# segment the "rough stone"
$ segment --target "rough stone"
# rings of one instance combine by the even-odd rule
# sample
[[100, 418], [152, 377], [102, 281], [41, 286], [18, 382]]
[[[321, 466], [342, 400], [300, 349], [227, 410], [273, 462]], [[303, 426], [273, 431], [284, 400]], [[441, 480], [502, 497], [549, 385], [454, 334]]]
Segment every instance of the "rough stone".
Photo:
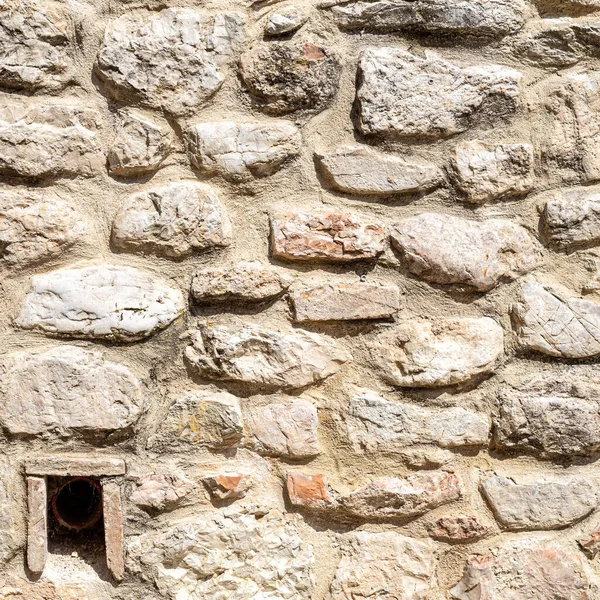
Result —
[[577, 188], [550, 192], [542, 214], [542, 221], [549, 243], [558, 248], [567, 249], [600, 243], [600, 190], [596, 188]]
[[14, 495], [14, 491], [13, 486], [15, 482], [15, 478], [9, 467], [9, 462], [3, 458], [0, 461], [0, 506], [3, 507], [0, 516], [0, 560], [3, 564], [9, 560], [14, 554], [17, 547], [15, 536], [13, 530], [13, 521], [12, 512], [10, 506], [10, 500]]
[[340, 283], [326, 283], [312, 287], [299, 288], [291, 294], [291, 300], [294, 312], [294, 320], [299, 322], [308, 321], [323, 321], [375, 319], [389, 318], [394, 316], [400, 308], [400, 291], [397, 285], [376, 284], [355, 282], [342, 282]]
[[418, 472], [405, 478], [384, 477], [366, 485], [339, 499], [342, 509], [353, 516], [368, 519], [380, 520], [413, 518], [422, 515], [431, 510], [459, 499], [462, 494], [462, 486], [456, 474], [444, 471]]
[[402, 387], [437, 387], [457, 384], [471, 381], [494, 371], [496, 362], [503, 354], [503, 330], [492, 318], [439, 318], [435, 320], [414, 319], [399, 324], [393, 329], [380, 335], [372, 348], [374, 358], [381, 365], [385, 378], [394, 385]]
[[190, 115], [218, 90], [225, 80], [223, 68], [232, 58], [245, 36], [244, 19], [239, 13], [218, 13], [213, 16], [206, 12], [189, 8], [169, 8], [159, 12], [147, 14], [136, 12], [125, 14], [108, 25], [96, 62], [96, 71], [104, 81], [108, 92], [119, 100], [134, 99], [177, 116]]
[[380, 153], [365, 146], [342, 146], [332, 152], [316, 155], [320, 170], [324, 177], [327, 187], [347, 193], [371, 196], [389, 196], [412, 193], [424, 193], [439, 187], [444, 179], [441, 171], [434, 163], [409, 157], [404, 157]]
[[171, 182], [165, 186], [152, 188], [128, 198], [115, 218], [112, 230], [112, 241], [118, 247], [128, 251], [148, 251], [158, 255], [179, 259], [195, 253], [230, 245], [232, 237], [231, 223], [227, 211], [212, 188], [204, 183], [189, 181]]
[[282, 42], [258, 43], [242, 55], [240, 62], [240, 70], [241, 76], [257, 108], [269, 114], [284, 114], [300, 110], [322, 111], [330, 103], [337, 91], [341, 68], [339, 59], [333, 51], [310, 42], [291, 41]]
[[26, 90], [45, 88], [52, 90], [61, 88], [70, 78], [68, 51], [72, 34], [69, 22], [71, 16], [63, 5], [53, 2], [36, 2], [29, 0], [22, 0], [18, 2], [3, 2], [0, 6], [0, 45], [2, 49], [0, 60], [0, 85], [7, 88]]
[[154, 275], [134, 268], [105, 264], [96, 266], [59, 270], [32, 277], [32, 290], [25, 299], [17, 324], [21, 328], [43, 332], [47, 334], [65, 337], [122, 341], [129, 342], [144, 339], [163, 329], [183, 313], [185, 305], [181, 292], [177, 289], [169, 287]]
[[25, 470], [28, 475], [49, 476], [76, 477], [82, 476], [93, 477], [119, 476], [126, 474], [126, 467], [123, 459], [107, 457], [75, 456], [62, 454], [59, 456], [39, 456], [28, 460], [25, 464]]
[[443, 449], [435, 446], [418, 444], [420, 445], [411, 446], [404, 448], [398, 452], [400, 460], [410, 468], [417, 470], [431, 470], [439, 468], [453, 461], [456, 456], [449, 450]]
[[230, 501], [244, 498], [254, 483], [250, 475], [243, 473], [223, 473], [221, 474], [208, 476], [203, 478], [203, 482], [213, 500], [219, 502]]
[[238, 398], [226, 392], [217, 392], [209, 390], [195, 390], [173, 400], [168, 413], [161, 423], [155, 435], [151, 437], [148, 444], [149, 448], [165, 452], [170, 451], [190, 451], [193, 446], [201, 446], [213, 449], [222, 449], [236, 446], [241, 442], [243, 435], [243, 422]]
[[293, 282], [293, 277], [282, 271], [264, 264], [258, 261], [243, 261], [231, 268], [218, 268], [208, 269], [196, 272], [192, 280], [191, 295], [196, 302], [203, 303], [246, 302], [261, 302], [275, 298], [283, 294]]
[[102, 516], [104, 523], [104, 536], [106, 561], [108, 569], [112, 576], [117, 582], [123, 579], [125, 570], [124, 559], [124, 544], [123, 511], [120, 486], [115, 482], [108, 479], [102, 481]]
[[476, 140], [472, 141], [462, 142], [457, 145], [452, 165], [453, 166], [455, 183], [459, 190], [465, 194], [466, 201], [477, 204], [481, 204], [489, 201], [525, 195], [534, 188], [533, 170], [534, 160], [532, 145], [528, 144], [492, 144]]
[[308, 507], [314, 509], [327, 509], [338, 506], [334, 493], [331, 489], [325, 476], [321, 474], [310, 475], [299, 473], [288, 473], [286, 488], [289, 500], [293, 506]]
[[43, 571], [47, 560], [48, 550], [48, 522], [47, 511], [48, 513], [47, 483], [45, 478], [41, 477], [27, 476], [27, 511], [28, 515], [27, 528], [27, 567], [33, 574], [40, 575]]
[[434, 444], [446, 448], [453, 448], [467, 446], [487, 446], [490, 427], [487, 419], [473, 412], [460, 407], [437, 409], [423, 408], [404, 403], [390, 402], [372, 391], [363, 389], [351, 398], [345, 418], [349, 437], [355, 451], [364, 450], [375, 453], [384, 452], [397, 452], [405, 447], [417, 444]]
[[191, 345], [186, 348], [185, 355], [191, 367], [201, 375], [210, 379], [248, 383], [265, 388], [295, 389], [310, 385], [323, 380], [338, 372], [341, 366], [352, 358], [347, 351], [325, 336], [298, 330], [289, 333], [269, 330], [256, 325], [245, 324], [229, 327], [219, 324], [200, 325], [193, 338]]
[[310, 402], [300, 399], [292, 399], [285, 402], [274, 402], [264, 406], [251, 408], [245, 414], [245, 424], [251, 447], [263, 455], [278, 456], [290, 459], [301, 459], [313, 457], [320, 453], [317, 433], [318, 421], [317, 409]]
[[392, 228], [391, 235], [392, 244], [401, 253], [403, 262], [411, 273], [433, 283], [457, 285], [483, 292], [490, 290], [503, 281], [510, 281], [533, 270], [542, 263], [540, 246], [524, 228], [510, 221], [501, 219], [489, 219], [480, 222], [437, 213], [425, 213], [402, 220]]
[[255, 178], [269, 176], [279, 170], [286, 161], [298, 155], [301, 141], [300, 134], [297, 128], [287, 121], [247, 122], [223, 121], [195, 124], [186, 131], [186, 145], [192, 164], [203, 173], [211, 175], [217, 174], [229, 180], [237, 182], [250, 181]]
[[578, 455], [592, 455], [600, 449], [600, 406], [597, 400], [600, 396], [600, 381], [574, 371], [572, 375], [543, 373], [509, 378], [506, 384], [498, 392], [498, 414], [494, 418], [494, 443], [497, 448], [527, 452], [542, 458], [555, 458]]
[[296, 6], [292, 5], [272, 11], [268, 16], [264, 28], [264, 34], [267, 36], [276, 36], [290, 33], [296, 31], [302, 27], [308, 19], [308, 15], [302, 10]]
[[438, 519], [429, 531], [431, 537], [437, 540], [448, 542], [467, 542], [479, 539], [486, 534], [486, 529], [479, 521], [476, 516], [470, 515], [458, 515], [454, 516], [445, 516]]
[[11, 191], [0, 191], [0, 237], [1, 257], [6, 265], [21, 268], [37, 264], [60, 255], [67, 249], [83, 239], [87, 232], [83, 217], [67, 202], [62, 199], [58, 193], [40, 192], [36, 190], [19, 188], [18, 193]]
[[135, 482], [136, 487], [129, 497], [130, 502], [145, 510], [158, 511], [172, 510], [181, 504], [184, 499], [188, 496], [193, 489], [193, 484], [185, 475], [176, 473], [166, 474], [158, 474], [153, 473], [137, 478]]
[[0, 597], [3, 600], [101, 600], [97, 595], [92, 596], [88, 594], [88, 590], [78, 584], [73, 583], [63, 584], [40, 581], [31, 582], [24, 580], [13, 580], [0, 587]]
[[467, 561], [463, 577], [457, 585], [450, 590], [451, 597], [461, 600], [564, 600], [587, 600], [594, 597], [598, 590], [588, 566], [584, 564], [582, 557], [561, 546], [557, 542], [526, 540], [506, 543], [488, 554], [471, 556]]
[[375, 259], [384, 251], [387, 234], [380, 225], [363, 221], [358, 215], [342, 213], [320, 213], [295, 212], [287, 214], [277, 214], [271, 220], [271, 249], [274, 258], [296, 261], [348, 262], [367, 259]]
[[521, 29], [525, 21], [526, 5], [523, 0], [486, 0], [475, 2], [460, 0], [382, 0], [367, 2], [359, 0], [332, 7], [332, 13], [340, 28], [347, 30], [365, 30], [380, 33], [408, 31], [430, 33], [498, 37], [517, 32]]
[[575, 183], [586, 183], [600, 180], [600, 118], [597, 114], [597, 90], [600, 83], [600, 75], [591, 71], [576, 69], [563, 74], [546, 78], [530, 89], [530, 109], [537, 115], [533, 123], [533, 134], [535, 139], [539, 139], [539, 151], [542, 165], [551, 183], [560, 185], [564, 182]]
[[227, 510], [200, 517], [159, 532], [150, 532], [133, 539], [128, 546], [130, 571], [140, 571], [153, 581], [162, 597], [182, 599], [231, 597], [232, 592], [241, 600], [256, 598], [286, 598], [297, 600], [311, 600], [314, 585], [312, 572], [314, 563], [312, 547], [300, 537], [297, 527], [286, 517], [274, 509], [263, 516], [245, 509], [237, 510], [232, 507]]
[[587, 537], [578, 540], [578, 543], [583, 551], [592, 559], [600, 552], [600, 524], [595, 527]]
[[[513, 112], [517, 105], [521, 75], [518, 71], [497, 65], [477, 66], [462, 68], [442, 59], [435, 52], [425, 51], [424, 58], [396, 48], [384, 47], [364, 49], [359, 62], [359, 86], [357, 91], [358, 113], [358, 125], [362, 133], [367, 135], [376, 134], [398, 139], [417, 138], [433, 139], [446, 137], [465, 131], [475, 115], [492, 103], [495, 107], [494, 114]], [[498, 111], [498, 105], [502, 105], [503, 109]]]
[[171, 147], [172, 141], [172, 135], [166, 122], [159, 122], [137, 111], [129, 109], [120, 112], [116, 134], [108, 151], [107, 155], [109, 172], [114, 175], [128, 177], [156, 171], [165, 159]]
[[499, 523], [505, 528], [512, 531], [527, 530], [556, 529], [565, 527], [587, 516], [597, 507], [598, 499], [594, 484], [586, 479], [578, 478], [553, 482], [539, 481], [529, 484], [516, 484], [513, 480], [503, 477], [491, 477], [482, 484], [481, 489]]
[[406, 537], [395, 532], [376, 532], [359, 531], [351, 535], [342, 545], [342, 557], [337, 567], [327, 600], [354, 600], [360, 598], [379, 598], [383, 600], [423, 600], [429, 597], [435, 587], [434, 579], [435, 561], [432, 550], [426, 542]]
[[98, 130], [100, 126], [99, 114], [90, 109], [80, 107], [74, 104], [36, 104], [30, 105], [23, 102], [17, 104], [3, 103], [0, 109], [0, 174], [8, 176], [16, 176], [32, 178], [67, 176], [78, 176], [90, 177], [104, 170], [105, 157], [101, 151], [98, 136]]
[[0, 364], [1, 382], [0, 386], [4, 399], [0, 409], [0, 420], [4, 428], [13, 435], [30, 435], [58, 434], [65, 437], [77, 434], [104, 435], [132, 428], [141, 415], [144, 404], [140, 383], [127, 367], [103, 360], [102, 354], [67, 345], [63, 345], [38, 353], [18, 352], [5, 355]]
[[571, 295], [563, 286], [555, 285], [547, 286], [532, 280], [524, 283], [520, 289], [519, 301], [512, 306], [513, 325], [522, 349], [540, 352], [546, 355], [567, 358], [588, 358], [600, 355], [600, 305]]

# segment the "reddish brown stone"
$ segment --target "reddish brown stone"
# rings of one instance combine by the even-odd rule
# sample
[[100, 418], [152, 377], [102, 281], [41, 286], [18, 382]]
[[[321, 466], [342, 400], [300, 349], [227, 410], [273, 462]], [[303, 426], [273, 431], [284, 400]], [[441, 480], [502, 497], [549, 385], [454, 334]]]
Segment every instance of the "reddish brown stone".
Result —
[[35, 574], [40, 574], [43, 572], [47, 557], [47, 486], [45, 477], [27, 477], [28, 509], [27, 554], [27, 565], [30, 571]]
[[590, 558], [594, 558], [600, 550], [600, 523], [591, 532], [588, 537], [578, 540], [578, 543], [582, 549]]
[[308, 506], [318, 508], [323, 508], [335, 505], [335, 500], [329, 488], [328, 482], [324, 475], [320, 474], [314, 475], [307, 475], [299, 473], [289, 473], [287, 481], [287, 490], [290, 501], [293, 505], [302, 506]]
[[366, 259], [374, 259], [383, 252], [387, 234], [380, 225], [373, 223], [366, 223], [357, 215], [337, 213], [315, 214], [297, 212], [286, 215], [278, 215], [271, 219], [271, 231], [272, 253], [274, 257], [287, 260], [304, 261], [346, 262]]
[[440, 518], [430, 530], [431, 537], [438, 540], [451, 542], [468, 541], [478, 539], [485, 535], [486, 530], [484, 526], [480, 524], [476, 517], [471, 515], [458, 515], [456, 516], [448, 516]]
[[109, 481], [104, 481], [102, 485], [103, 491], [103, 508], [105, 536], [106, 559], [109, 570], [115, 579], [118, 581], [122, 580], [124, 573], [124, 551], [123, 544], [124, 540], [123, 529], [123, 517], [120, 488], [115, 482]]
[[252, 484], [252, 480], [249, 475], [240, 473], [224, 474], [205, 477], [203, 481], [212, 498], [219, 501], [228, 500], [241, 499], [246, 495]]

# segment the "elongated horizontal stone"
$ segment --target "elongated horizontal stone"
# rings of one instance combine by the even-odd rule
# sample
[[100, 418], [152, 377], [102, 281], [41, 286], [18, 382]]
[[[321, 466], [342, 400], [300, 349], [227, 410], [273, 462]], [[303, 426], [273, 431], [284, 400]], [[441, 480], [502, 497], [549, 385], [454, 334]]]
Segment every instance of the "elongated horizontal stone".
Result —
[[402, 194], [427, 192], [440, 186], [444, 178], [442, 172], [435, 164], [423, 160], [380, 153], [365, 146], [343, 146], [330, 153], [316, 154], [318, 164], [328, 187], [339, 191], [361, 195], [384, 196]]
[[148, 445], [150, 449], [165, 452], [181, 451], [188, 452], [193, 446], [206, 447], [216, 450], [228, 448], [238, 445], [243, 438], [243, 424], [239, 401], [236, 397], [226, 392], [218, 392], [198, 389], [173, 399], [166, 418], [161, 422], [156, 433], [150, 437]]
[[0, 8], [0, 45], [2, 49], [2, 55], [0, 59], [0, 85], [8, 88], [28, 90], [46, 88], [52, 90], [61, 88], [69, 79], [69, 45], [73, 33], [70, 21], [73, 17], [63, 4], [57, 2], [24, 0], [17, 3], [4, 3]]
[[76, 435], [105, 435], [131, 428], [141, 416], [144, 405], [140, 382], [125, 366], [103, 360], [101, 353], [66, 345], [40, 353], [19, 352], [7, 355], [0, 363], [1, 382], [0, 387], [5, 399], [0, 408], [0, 420], [4, 428], [14, 435], [36, 435], [59, 434], [65, 437]]
[[289, 333], [269, 330], [249, 324], [229, 327], [220, 324], [200, 325], [191, 343], [186, 349], [185, 355], [190, 366], [201, 375], [210, 379], [242, 382], [270, 388], [293, 389], [314, 384], [338, 372], [341, 366], [352, 358], [349, 353], [327, 337], [298, 330]]
[[123, 459], [106, 457], [97, 458], [86, 456], [58, 456], [36, 457], [25, 462], [25, 470], [27, 474], [42, 476], [83, 476], [94, 477], [115, 476], [124, 475], [126, 472], [126, 466]]
[[156, 187], [129, 197], [115, 218], [112, 230], [112, 241], [117, 247], [130, 251], [147, 250], [159, 255], [175, 258], [187, 257], [191, 254], [230, 245], [232, 236], [231, 224], [227, 211], [212, 188], [207, 184], [191, 181], [170, 182], [167, 186]]
[[283, 294], [292, 283], [293, 278], [282, 270], [276, 269], [257, 261], [243, 261], [231, 268], [216, 268], [199, 271], [192, 278], [191, 293], [195, 301], [202, 303], [238, 302], [242, 301], [259, 302], [271, 299]]
[[510, 479], [502, 477], [493, 477], [482, 483], [482, 491], [490, 505], [495, 516], [502, 526], [511, 531], [526, 530], [553, 529], [564, 527], [585, 517], [597, 507], [598, 501], [597, 493], [592, 482], [581, 478], [552, 482], [541, 481], [530, 484], [517, 484]]
[[0, 108], [0, 174], [33, 178], [81, 175], [87, 177], [100, 173], [104, 168], [104, 158], [98, 137], [100, 122], [99, 114], [92, 110], [73, 104], [3, 104]]
[[568, 290], [559, 285], [547, 286], [532, 280], [521, 285], [519, 301], [512, 306], [513, 325], [522, 349], [540, 352], [547, 355], [568, 358], [586, 358], [600, 355], [600, 305], [571, 295]]
[[96, 71], [104, 81], [108, 92], [119, 100], [134, 99], [177, 116], [190, 114], [201, 105], [220, 88], [226, 78], [223, 68], [232, 58], [240, 44], [245, 39], [244, 18], [238, 13], [218, 13], [213, 16], [204, 11], [187, 8], [170, 8], [157, 12], [149, 13], [130, 12], [109, 23], [95, 65]]
[[452, 448], [466, 446], [487, 446], [490, 427], [488, 419], [463, 408], [430, 409], [408, 404], [388, 401], [374, 392], [364, 389], [351, 398], [345, 419], [349, 438], [355, 451], [364, 450], [371, 452], [397, 452], [406, 447], [416, 444], [434, 444], [446, 448]]
[[245, 427], [250, 440], [250, 447], [262, 454], [273, 456], [279, 456], [290, 459], [298, 459], [314, 457], [320, 453], [317, 431], [318, 425], [317, 409], [308, 401], [300, 399], [295, 399], [285, 402], [272, 402], [265, 406], [250, 408], [245, 415]]
[[534, 185], [533, 176], [534, 159], [532, 146], [528, 144], [492, 144], [483, 142], [479, 140], [458, 143], [452, 165], [454, 172], [454, 179], [458, 189], [464, 193], [467, 201], [471, 203], [480, 204], [490, 201], [524, 195], [532, 190]]
[[455, 516], [446, 516], [442, 517], [436, 521], [435, 525], [431, 527], [429, 533], [432, 538], [446, 542], [459, 542], [472, 541], [482, 537], [486, 534], [486, 529], [474, 515], [457, 515]]
[[250, 181], [256, 177], [266, 177], [278, 171], [286, 161], [299, 153], [301, 139], [298, 129], [288, 121], [246, 122], [223, 121], [219, 122], [202, 123], [191, 126], [186, 132], [186, 145], [192, 164], [202, 172], [211, 175], [217, 174], [233, 181]]
[[185, 304], [181, 292], [177, 289], [169, 287], [162, 281], [149, 273], [132, 268], [105, 264], [75, 269], [63, 269], [32, 277], [32, 289], [25, 299], [17, 324], [21, 328], [40, 331], [50, 335], [77, 338], [112, 340], [131, 342], [143, 339], [166, 327], [184, 312]]
[[423, 138], [432, 139], [447, 137], [464, 131], [468, 128], [473, 117], [489, 103], [504, 104], [506, 114], [515, 110], [519, 93], [519, 85], [522, 75], [518, 71], [497, 65], [475, 66], [462, 68], [442, 59], [435, 52], [425, 51], [424, 58], [396, 48], [384, 47], [364, 49], [359, 62], [359, 86], [357, 92], [358, 114], [358, 125], [361, 132], [367, 135], [379, 135], [395, 139]]
[[543, 209], [542, 220], [549, 242], [559, 248], [570, 248], [600, 243], [600, 189], [595, 188], [576, 188], [551, 192]]
[[498, 413], [494, 418], [494, 443], [497, 448], [507, 451], [521, 451], [543, 458], [558, 458], [568, 456], [594, 454], [600, 447], [600, 381], [581, 371], [575, 371], [571, 370], [567, 373], [543, 373], [532, 375], [521, 375], [509, 377], [498, 393]]
[[20, 268], [36, 264], [60, 255], [67, 249], [83, 239], [87, 232], [84, 217], [57, 194], [43, 192], [33, 189], [21, 189], [17, 191], [0, 191], [0, 243], [2, 260], [8, 265]]
[[526, 5], [523, 0], [483, 0], [475, 2], [460, 0], [379, 0], [370, 2], [359, 0], [332, 7], [332, 12], [337, 23], [342, 29], [372, 31], [379, 33], [408, 31], [497, 37], [518, 32], [524, 24], [525, 19]]
[[354, 600], [358, 598], [372, 598], [389, 596], [386, 590], [390, 590], [400, 600], [416, 600], [427, 597], [435, 589], [435, 558], [431, 547], [427, 542], [403, 536], [396, 532], [376, 532], [360, 531], [350, 535], [349, 539], [344, 539], [342, 547], [342, 557], [337, 567], [327, 600]]
[[358, 215], [339, 213], [318, 213], [294, 212], [294, 213], [274, 215], [271, 219], [271, 241], [272, 257], [294, 261], [348, 262], [367, 259], [374, 259], [385, 250], [386, 233], [380, 225], [363, 221]]
[[596, 594], [598, 590], [592, 570], [584, 561], [582, 556], [556, 541], [517, 540], [508, 542], [486, 554], [477, 554], [468, 558], [462, 578], [457, 585], [450, 590], [451, 597], [460, 600], [499, 600], [503, 599], [520, 600], [544, 600], [566, 598], [577, 600], [586, 600]]
[[403, 262], [411, 273], [433, 283], [465, 286], [481, 292], [488, 291], [503, 281], [511, 281], [541, 265], [541, 253], [539, 245], [524, 228], [508, 220], [490, 219], [480, 222], [437, 213], [424, 213], [403, 220], [392, 228], [391, 235], [392, 244], [401, 254]]
[[415, 319], [398, 324], [395, 328], [379, 336], [373, 348], [374, 359], [381, 365], [385, 377], [394, 385], [402, 387], [438, 387], [466, 382], [494, 371], [495, 363], [503, 353], [503, 330], [493, 319], [485, 318], [440, 318], [436, 320]]
[[375, 319], [388, 318], [394, 316], [400, 308], [400, 292], [397, 285], [374, 284], [357, 282], [352, 283], [348, 282], [337, 283], [333, 282], [312, 287], [300, 288], [293, 292], [291, 296], [295, 320], [300, 322], [307, 321], [325, 321]]

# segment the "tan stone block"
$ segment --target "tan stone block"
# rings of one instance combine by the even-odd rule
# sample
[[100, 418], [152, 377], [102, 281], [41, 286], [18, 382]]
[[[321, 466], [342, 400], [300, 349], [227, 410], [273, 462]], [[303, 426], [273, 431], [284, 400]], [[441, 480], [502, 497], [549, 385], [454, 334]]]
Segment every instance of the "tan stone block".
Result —
[[35, 574], [42, 574], [46, 563], [48, 550], [47, 543], [48, 539], [47, 516], [47, 486], [46, 479], [42, 477], [27, 477], [28, 508], [27, 551], [27, 565], [29, 570]]
[[114, 578], [118, 581], [122, 580], [124, 575], [124, 549], [123, 516], [120, 487], [115, 482], [109, 481], [102, 481], [103, 495], [103, 511], [105, 535], [105, 544], [107, 565]]

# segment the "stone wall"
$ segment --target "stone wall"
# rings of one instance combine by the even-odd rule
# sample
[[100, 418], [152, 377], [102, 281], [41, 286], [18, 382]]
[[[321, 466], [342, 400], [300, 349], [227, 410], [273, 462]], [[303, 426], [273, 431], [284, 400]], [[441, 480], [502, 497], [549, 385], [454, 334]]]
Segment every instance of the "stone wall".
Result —
[[[599, 522], [600, 378], [600, 113], [600, 0], [16, 0], [0, 0], [0, 279], [2, 354], [0, 358], [0, 597], [15, 600], [362, 600], [594, 600], [600, 598]], [[54, 521], [52, 500], [69, 477], [82, 477], [103, 493], [103, 529], [67, 531]]]

